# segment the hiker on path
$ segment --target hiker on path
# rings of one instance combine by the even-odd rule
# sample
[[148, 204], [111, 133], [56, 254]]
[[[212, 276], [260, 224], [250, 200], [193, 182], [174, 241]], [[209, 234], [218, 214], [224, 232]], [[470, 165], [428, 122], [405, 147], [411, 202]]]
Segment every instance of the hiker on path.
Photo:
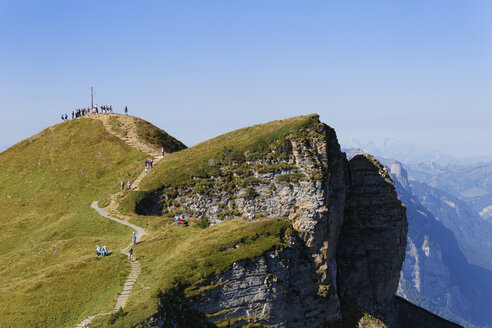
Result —
[[121, 184], [121, 189], [123, 192], [124, 188], [124, 184], [125, 186], [124, 181], [122, 181]]
[[163, 147], [161, 147], [161, 156], [164, 157], [165, 152]]
[[133, 258], [133, 248], [131, 247], [129, 248], [128, 257], [131, 262]]
[[131, 185], [130, 180], [128, 180], [127, 185], [127, 189], [130, 190], [131, 189]]
[[128, 109], [126, 105], [124, 109], [125, 115], [128, 115]]
[[137, 236], [135, 232], [133, 232], [132, 237], [132, 241], [134, 246], [135, 245], [137, 240]]

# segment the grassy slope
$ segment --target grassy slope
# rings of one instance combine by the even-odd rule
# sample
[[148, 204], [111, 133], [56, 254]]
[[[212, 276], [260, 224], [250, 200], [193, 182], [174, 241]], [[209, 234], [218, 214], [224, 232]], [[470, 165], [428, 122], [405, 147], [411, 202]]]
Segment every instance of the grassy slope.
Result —
[[[187, 227], [176, 226], [173, 219], [150, 217], [139, 217], [133, 221], [143, 227], [152, 232], [145, 241], [135, 247], [135, 254], [142, 263], [142, 271], [139, 278], [134, 286], [131, 297], [125, 309], [129, 313], [110, 327], [131, 327], [156, 312], [157, 300], [151, 296], [160, 290], [165, 293], [180, 286], [185, 287], [185, 297], [194, 297], [201, 286], [209, 276], [223, 272], [230, 268], [234, 262], [243, 259], [252, 259], [273, 248], [284, 246], [283, 237], [293, 231], [290, 224], [286, 220], [266, 219], [256, 222], [245, 222], [239, 219], [230, 220], [214, 226], [203, 229], [198, 226], [196, 221]], [[100, 318], [93, 323], [92, 327], [107, 327], [108, 318]]]
[[186, 147], [183, 143], [171, 136], [162, 130], [143, 120], [137, 119], [136, 121], [137, 133], [139, 137], [143, 140], [145, 140], [152, 145], [156, 146], [160, 151], [160, 147], [163, 147], [167, 153], [171, 153], [185, 149]]
[[162, 146], [167, 153], [179, 151], [187, 147], [180, 141], [171, 136], [164, 131], [158, 128], [152, 124], [144, 120], [137, 117], [116, 114], [109, 117], [109, 123], [113, 130], [120, 135], [127, 137], [127, 131], [123, 130], [121, 120], [131, 118], [135, 124], [136, 132], [137, 137], [141, 140], [145, 140], [145, 142], [153, 148], [160, 152]]
[[[0, 262], [4, 264], [0, 270], [0, 322], [6, 326], [71, 326], [88, 315], [100, 310], [109, 309], [129, 269], [123, 257], [119, 255], [118, 249], [127, 244], [130, 232], [122, 226], [100, 217], [88, 207], [91, 201], [104, 198], [117, 191], [121, 180], [126, 177], [135, 178], [140, 172], [144, 154], [129, 147], [120, 140], [108, 134], [100, 121], [85, 118], [58, 124], [0, 154], [0, 210], [2, 214], [0, 242]], [[103, 259], [94, 258], [95, 244], [107, 245], [114, 255]]]
[[268, 148], [274, 142], [278, 140], [282, 140], [285, 136], [302, 128], [310, 124], [316, 123], [317, 115], [308, 115], [270, 122], [233, 131], [204, 142], [192, 147], [179, 152], [167, 155], [161, 162], [160, 166], [151, 172], [147, 177], [143, 179], [139, 189], [155, 190], [164, 185], [177, 185], [184, 184], [193, 180], [191, 176], [200, 176], [217, 173], [217, 169], [209, 164], [209, 159], [218, 159], [225, 150], [228, 154], [228, 158], [233, 160], [236, 156], [241, 159], [252, 157]]

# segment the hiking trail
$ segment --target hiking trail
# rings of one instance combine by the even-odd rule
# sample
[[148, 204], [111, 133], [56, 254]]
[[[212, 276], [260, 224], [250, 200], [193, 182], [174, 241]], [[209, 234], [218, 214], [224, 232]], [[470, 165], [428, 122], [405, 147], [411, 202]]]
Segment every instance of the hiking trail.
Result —
[[[101, 120], [108, 133], [120, 139], [133, 148], [148, 154], [152, 157], [154, 166], [156, 166], [163, 157], [158, 150], [145, 143], [138, 138], [137, 128], [134, 117], [122, 115], [104, 114], [100, 114], [93, 116], [90, 118]], [[112, 195], [111, 194], [109, 205], [105, 208], [107, 212], [118, 215], [119, 217], [130, 218], [116, 213], [117, 206], [116, 201], [117, 195], [123, 195], [122, 191]], [[139, 184], [146, 174], [144, 169], [141, 174], [131, 183], [131, 190], [139, 191]], [[116, 119], [116, 129], [111, 123], [111, 118]]]
[[[80, 323], [76, 325], [76, 328], [82, 328], [87, 327], [91, 323], [94, 318], [98, 316], [109, 315], [115, 312], [120, 308], [124, 308], [126, 304], [134, 284], [136, 281], [140, 272], [141, 267], [139, 261], [131, 261], [131, 270], [124, 284], [123, 291], [119, 295], [112, 311], [104, 313], [100, 313], [90, 316], [85, 319]], [[145, 230], [142, 228], [129, 222], [107, 215], [105, 211], [98, 206], [97, 201], [94, 201], [90, 206], [100, 215], [116, 222], [127, 226], [135, 230], [137, 243], [141, 240], [142, 236], [146, 234]], [[132, 244], [120, 250], [121, 253], [128, 257], [128, 251]]]
[[[130, 116], [107, 114], [99, 114], [91, 117], [92, 118], [101, 120], [104, 126], [109, 133], [117, 137], [122, 140], [130, 146], [154, 157], [159, 157], [160, 154], [158, 150], [141, 141], [138, 136], [137, 127], [134, 117]], [[111, 118], [113, 120], [115, 127], [111, 123]]]
[[[108, 132], [122, 140], [130, 146], [152, 156], [154, 161], [155, 166], [162, 157], [159, 152], [148, 145], [139, 140], [136, 130], [137, 129], [133, 118], [128, 116], [96, 115], [94, 118], [101, 120]], [[86, 318], [75, 327], [77, 328], [84, 328], [88, 327], [92, 320], [98, 316], [110, 315], [119, 309], [125, 307], [133, 287], [139, 275], [141, 268], [139, 261], [131, 261], [131, 270], [123, 286], [123, 290], [117, 297], [113, 310], [109, 312], [99, 313], [90, 316]], [[123, 225], [130, 227], [136, 232], [136, 236], [137, 244], [141, 239], [146, 233], [144, 229], [136, 225], [124, 220], [116, 218], [107, 214], [109, 210], [113, 216], [116, 210], [116, 196], [123, 193], [119, 192], [110, 196], [110, 204], [104, 209], [99, 208], [97, 201], [93, 201], [90, 207], [99, 213], [99, 215]], [[121, 133], [114, 131], [109, 121], [109, 117], [116, 117], [120, 123], [120, 129], [122, 126], [123, 132]], [[145, 175], [145, 171], [143, 171], [132, 184], [132, 190], [138, 190], [139, 184]], [[120, 250], [128, 258], [128, 251], [132, 244]], [[118, 212], [118, 216], [129, 219], [129, 217], [122, 215]]]

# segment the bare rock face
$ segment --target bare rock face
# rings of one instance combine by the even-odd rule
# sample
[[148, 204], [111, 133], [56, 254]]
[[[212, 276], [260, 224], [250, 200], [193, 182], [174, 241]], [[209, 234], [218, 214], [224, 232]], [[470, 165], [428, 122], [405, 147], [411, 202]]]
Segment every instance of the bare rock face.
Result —
[[389, 322], [396, 321], [391, 316], [390, 312], [395, 312], [390, 308], [399, 280], [401, 267], [405, 256], [407, 225], [404, 205], [398, 200], [393, 183], [386, 169], [370, 155], [358, 155], [349, 161], [351, 180], [350, 191], [346, 215], [341, 234], [337, 254], [339, 293], [342, 298], [350, 299], [377, 317]]
[[200, 302], [194, 304], [194, 308], [200, 312], [205, 314], [209, 321], [218, 324], [227, 322], [229, 327], [242, 327], [248, 323], [254, 323], [272, 327], [324, 327], [331, 315], [326, 305], [332, 294], [329, 286], [318, 287], [315, 266], [311, 258], [309, 251], [304, 245], [303, 241], [293, 236], [288, 242], [290, 247], [277, 251], [268, 252], [254, 261], [241, 261], [233, 265], [232, 269], [222, 275], [213, 278], [206, 287]]
[[[226, 187], [228, 176], [215, 177], [207, 183], [214, 184], [213, 191], [198, 193], [187, 190], [181, 190], [172, 199], [162, 190], [153, 195], [146, 206], [156, 212], [177, 211], [186, 215], [207, 216], [211, 224], [217, 224], [227, 219], [252, 213], [256, 216], [262, 216], [288, 219], [309, 251], [312, 264], [312, 281], [315, 296], [318, 289], [330, 286], [330, 297], [317, 305], [320, 309], [314, 311], [323, 313], [323, 320], [341, 320], [340, 303], [338, 298], [336, 276], [337, 270], [336, 249], [341, 226], [343, 221], [348, 181], [348, 163], [344, 154], [341, 150], [334, 130], [327, 125], [317, 122], [297, 133], [288, 136], [282, 145], [285, 151], [282, 155], [278, 157], [278, 148], [273, 148], [260, 158], [244, 163], [235, 163], [235, 167], [245, 166], [244, 181], [250, 182], [231, 190]], [[224, 172], [231, 168], [223, 166], [219, 168]], [[161, 208], [155, 207], [162, 203]]]

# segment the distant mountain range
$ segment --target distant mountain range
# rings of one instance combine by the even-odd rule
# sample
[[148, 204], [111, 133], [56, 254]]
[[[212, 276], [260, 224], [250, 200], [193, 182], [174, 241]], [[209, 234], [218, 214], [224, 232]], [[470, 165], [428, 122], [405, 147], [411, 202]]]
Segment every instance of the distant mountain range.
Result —
[[[389, 169], [400, 199], [406, 206], [409, 226], [406, 255], [401, 274], [398, 295], [447, 319], [458, 322], [466, 327], [492, 327], [492, 320], [489, 315], [492, 311], [492, 290], [490, 286], [492, 279], [492, 180], [492, 162], [467, 165], [458, 165], [429, 162], [408, 165], [381, 156], [377, 159]], [[345, 149], [348, 159], [365, 151], [365, 149]]]
[[401, 273], [398, 294], [406, 299], [439, 315], [468, 327], [492, 327], [492, 319], [489, 314], [492, 310], [492, 290], [490, 286], [492, 275], [490, 268], [491, 261], [490, 257], [491, 247], [489, 240], [492, 226], [482, 219], [463, 202], [446, 193], [422, 183], [408, 180], [406, 170], [397, 162], [388, 163], [400, 199], [407, 207], [407, 217], [409, 224], [407, 239], [406, 256]]
[[464, 201], [480, 215], [483, 219], [492, 221], [492, 178], [492, 162], [482, 163], [464, 166], [440, 164], [432, 162], [425, 162], [423, 163], [408, 165], [407, 167], [410, 179], [425, 183], [432, 187], [440, 189]]
[[342, 144], [342, 147], [348, 150], [353, 149], [362, 149], [366, 152], [371, 154], [377, 157], [392, 158], [396, 159], [401, 162], [407, 164], [413, 164], [430, 161], [445, 164], [465, 165], [482, 162], [492, 161], [492, 154], [488, 155], [468, 157], [458, 157], [442, 151], [429, 149], [412, 143], [385, 138], [380, 140], [363, 143], [353, 138], [350, 142]]

